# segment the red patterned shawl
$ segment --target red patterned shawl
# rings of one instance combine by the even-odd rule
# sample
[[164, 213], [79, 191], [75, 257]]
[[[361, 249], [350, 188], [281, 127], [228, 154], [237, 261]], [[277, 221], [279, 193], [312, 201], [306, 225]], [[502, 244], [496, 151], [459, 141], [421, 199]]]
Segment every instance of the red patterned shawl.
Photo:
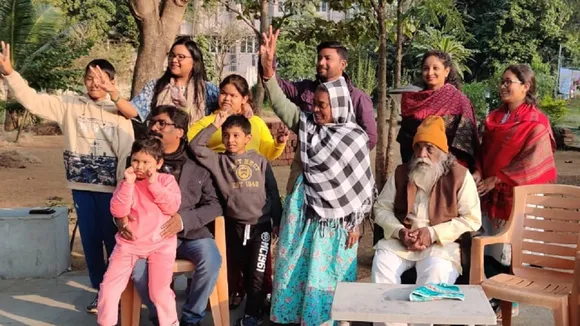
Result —
[[[451, 84], [446, 84], [438, 90], [426, 90], [418, 92], [408, 93], [404, 93], [402, 97], [401, 110], [403, 120], [414, 120], [419, 122], [432, 115], [440, 116], [446, 121], [446, 134], [450, 148], [456, 151], [460, 151], [466, 154], [470, 158], [471, 164], [475, 163], [476, 157], [479, 150], [479, 140], [474, 110], [470, 100], [460, 91]], [[415, 125], [413, 130], [402, 130], [399, 135], [398, 139], [402, 146], [412, 146], [412, 139], [417, 130]], [[402, 124], [401, 128], [405, 128], [406, 124]]]
[[482, 145], [480, 164], [483, 178], [494, 176], [498, 177], [500, 181], [493, 190], [487, 194], [483, 201], [483, 208], [489, 218], [500, 222], [509, 219], [513, 202], [513, 187], [520, 185], [550, 183], [555, 181], [557, 176], [554, 155], [556, 145], [548, 118], [534, 106], [524, 103], [517, 108], [504, 123], [500, 123], [508, 109], [504, 106], [490, 113], [485, 122], [485, 128]]

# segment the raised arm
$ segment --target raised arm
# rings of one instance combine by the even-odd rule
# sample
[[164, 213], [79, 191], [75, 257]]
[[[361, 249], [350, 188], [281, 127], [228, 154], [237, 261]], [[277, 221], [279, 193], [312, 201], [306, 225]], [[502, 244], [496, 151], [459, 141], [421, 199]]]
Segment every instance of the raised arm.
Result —
[[181, 204], [181, 194], [180, 189], [173, 175], [160, 173], [156, 182], [150, 182], [148, 187], [152, 194], [155, 202], [164, 214], [169, 215], [173, 215], [178, 211]]
[[204, 117], [191, 125], [188, 130], [187, 137], [188, 141], [190, 141], [194, 138], [205, 128], [212, 124], [211, 117]]
[[154, 90], [157, 80], [152, 80], [146, 84], [138, 95], [134, 97], [131, 101], [132, 106], [136, 109], [134, 117], [138, 115], [141, 122], [144, 122], [147, 118], [151, 110], [151, 103], [153, 96]]
[[262, 38], [263, 42], [260, 47], [261, 66], [263, 70], [264, 81], [266, 81], [265, 86], [267, 90], [275, 112], [292, 131], [297, 132], [300, 113], [299, 107], [295, 104], [300, 96], [298, 89], [294, 84], [275, 77], [274, 62], [277, 41], [279, 34], [279, 30], [272, 32], [271, 25], [268, 34], [264, 33]]
[[299, 121], [300, 115], [300, 108], [285, 96], [275, 79], [272, 78], [265, 82], [265, 87], [269, 95], [273, 110], [276, 114], [289, 129], [296, 133], [298, 132]]
[[266, 157], [270, 161], [277, 159], [284, 151], [286, 144], [285, 142], [280, 142], [275, 141], [266, 123], [259, 117], [252, 118], [252, 123], [256, 125], [252, 127], [259, 129], [259, 135], [260, 141], [259, 150], [260, 154]]
[[14, 71], [11, 63], [10, 50], [10, 45], [1, 41], [2, 52], [0, 54], [0, 71], [9, 89], [11, 95], [22, 105], [33, 114], [49, 120], [57, 122], [61, 127], [64, 123], [64, 118], [66, 110], [66, 105], [74, 100], [73, 98], [56, 96], [45, 94], [39, 94], [33, 88], [29, 87], [27, 83], [18, 72]]
[[[191, 150], [195, 155], [199, 163], [206, 167], [209, 171], [215, 172], [219, 169], [218, 165], [219, 157], [214, 151], [207, 147], [208, 142], [212, 136], [218, 129], [218, 128], [214, 122], [199, 132], [191, 141], [189, 145]], [[223, 119], [222, 115], [218, 114], [216, 117], [216, 122], [219, 118], [219, 127], [224, 122], [220, 119], [224, 120], [228, 118]]]
[[133, 203], [134, 189], [135, 185], [134, 182], [127, 182], [127, 180], [122, 180], [114, 192], [111, 200], [110, 205], [111, 214], [116, 218], [122, 218], [130, 215], [131, 209]]
[[115, 84], [114, 80], [110, 80], [98, 65], [95, 67], [90, 67], [90, 69], [93, 73], [95, 77], [94, 82], [96, 86], [106, 91], [109, 95], [111, 100], [115, 103], [116, 107], [122, 115], [129, 119], [135, 118], [138, 114], [137, 111], [131, 102], [121, 97], [121, 96]]

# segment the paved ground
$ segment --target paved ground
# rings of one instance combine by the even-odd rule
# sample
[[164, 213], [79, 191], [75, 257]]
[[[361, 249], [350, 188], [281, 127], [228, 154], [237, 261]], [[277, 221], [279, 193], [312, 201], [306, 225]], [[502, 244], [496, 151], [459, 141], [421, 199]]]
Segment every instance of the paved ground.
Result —
[[[84, 307], [94, 296], [94, 291], [88, 287], [88, 278], [84, 269], [84, 259], [80, 245], [78, 234], [72, 254], [74, 272], [65, 274], [56, 279], [12, 280], [0, 280], [0, 325], [96, 325], [96, 317], [84, 313]], [[59, 198], [58, 202], [71, 203], [70, 192], [62, 186], [63, 176], [61, 147], [63, 137], [35, 137], [30, 140], [31, 145], [23, 147], [32, 155], [38, 157], [42, 164], [31, 164], [25, 169], [0, 169], [0, 177], [3, 187], [12, 191], [0, 192], [0, 207], [13, 207], [46, 205], [47, 198]], [[580, 154], [576, 152], [557, 152], [557, 157], [560, 183], [580, 185], [577, 164], [580, 160]], [[368, 280], [372, 258], [372, 233], [369, 227], [365, 226], [363, 239], [359, 245], [358, 266], [358, 281]], [[541, 326], [553, 324], [550, 312], [544, 309], [529, 307], [521, 307], [520, 316], [515, 318], [513, 325], [536, 325]], [[282, 193], [288, 176], [289, 167], [275, 167], [274, 171]], [[179, 305], [183, 304], [184, 281], [180, 280], [177, 285]], [[146, 309], [143, 309], [141, 325], [148, 325]], [[211, 318], [205, 318], [204, 326], [211, 325]], [[240, 313], [232, 314], [232, 321], [239, 317]], [[0, 141], [0, 147], [6, 145]], [[374, 154], [372, 161], [374, 166]]]
[[[54, 325], [73, 326], [82, 325], [87, 326], [96, 324], [96, 316], [84, 313], [84, 306], [96, 295], [89, 285], [88, 277], [82, 272], [73, 272], [64, 274], [55, 279], [1, 280], [0, 281], [0, 325], [24, 325], [45, 326]], [[514, 318], [513, 326], [528, 326], [532, 325], [543, 326], [553, 325], [550, 312], [544, 309], [523, 306], [520, 312], [520, 316]], [[178, 303], [179, 308], [183, 304], [185, 283], [184, 278], [180, 277], [176, 283]], [[151, 325], [147, 319], [147, 311], [144, 307], [141, 314], [141, 325]], [[208, 315], [202, 324], [204, 326], [212, 325], [211, 316], [208, 312]], [[232, 313], [232, 323], [240, 317], [241, 311]]]

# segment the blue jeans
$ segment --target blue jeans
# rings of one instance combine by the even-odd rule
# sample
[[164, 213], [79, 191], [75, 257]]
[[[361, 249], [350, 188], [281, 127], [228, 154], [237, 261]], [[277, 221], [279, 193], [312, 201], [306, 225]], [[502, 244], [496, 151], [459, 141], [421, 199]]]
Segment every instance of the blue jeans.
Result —
[[[183, 307], [181, 320], [190, 323], [199, 323], [204, 317], [209, 297], [215, 286], [222, 260], [216, 244], [214, 238], [205, 238], [196, 240], [178, 240], [177, 258], [190, 261], [194, 264], [195, 268], [193, 273], [191, 286], [185, 303]], [[131, 277], [140, 296], [143, 302], [149, 309], [150, 315], [150, 319], [157, 318], [157, 313], [155, 307], [149, 296], [148, 283], [148, 276], [147, 261], [144, 259], [139, 259], [136, 263]]]
[[110, 211], [110, 202], [112, 197], [112, 193], [107, 193], [76, 190], [72, 190], [72, 194], [75, 208], [77, 214], [78, 226], [80, 233], [85, 259], [92, 287], [98, 290], [107, 268], [107, 263], [104, 258], [103, 245], [104, 243], [108, 258], [111, 255], [116, 242], [115, 237], [117, 230]]

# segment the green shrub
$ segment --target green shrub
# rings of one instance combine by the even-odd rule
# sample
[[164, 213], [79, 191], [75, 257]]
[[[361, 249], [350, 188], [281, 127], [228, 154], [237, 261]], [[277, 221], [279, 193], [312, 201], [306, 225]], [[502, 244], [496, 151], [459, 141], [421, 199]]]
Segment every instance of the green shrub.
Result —
[[489, 96], [489, 91], [488, 87], [487, 82], [474, 82], [463, 85], [462, 90], [471, 102], [473, 106], [478, 120], [484, 119], [488, 113], [489, 107], [487, 100], [487, 96]]
[[564, 100], [558, 99], [554, 99], [550, 96], [546, 96], [540, 101], [539, 105], [540, 109], [544, 111], [548, 116], [552, 125], [556, 125], [562, 121], [566, 117], [568, 113], [567, 102]]

